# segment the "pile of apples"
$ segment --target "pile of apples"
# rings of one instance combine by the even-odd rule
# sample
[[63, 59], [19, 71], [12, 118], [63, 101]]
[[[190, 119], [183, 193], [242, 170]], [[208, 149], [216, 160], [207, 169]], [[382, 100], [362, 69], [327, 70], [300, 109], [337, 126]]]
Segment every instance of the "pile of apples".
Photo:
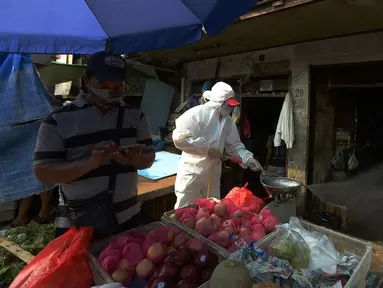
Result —
[[277, 218], [273, 216], [270, 210], [263, 210], [258, 215], [245, 207], [239, 208], [229, 199], [224, 199], [217, 201], [210, 199], [198, 199], [195, 203], [195, 208], [183, 208], [176, 210], [172, 217], [187, 227], [194, 230], [215, 243], [232, 252], [236, 251], [239, 247], [236, 243], [241, 238], [247, 243], [256, 242], [275, 230], [279, 222]]
[[213, 253], [209, 251], [204, 242], [197, 238], [191, 238], [174, 227], [160, 226], [148, 234], [132, 230], [117, 238], [104, 249], [99, 256], [99, 260], [103, 269], [107, 271], [116, 282], [121, 282], [126, 288], [134, 279], [147, 280], [145, 288], [191, 288], [196, 287], [209, 280], [214, 269], [218, 264], [218, 257]]

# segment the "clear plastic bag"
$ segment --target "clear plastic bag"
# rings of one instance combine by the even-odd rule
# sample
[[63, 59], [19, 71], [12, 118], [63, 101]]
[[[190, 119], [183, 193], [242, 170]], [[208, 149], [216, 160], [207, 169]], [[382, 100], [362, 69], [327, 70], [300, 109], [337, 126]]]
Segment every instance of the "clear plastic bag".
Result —
[[301, 236], [307, 244], [309, 248], [310, 254], [310, 259], [308, 268], [311, 270], [321, 269], [326, 272], [330, 273], [334, 273], [334, 269], [336, 265], [341, 263], [341, 258], [338, 252], [332, 243], [326, 235], [321, 234], [317, 232], [311, 232], [303, 228], [298, 218], [294, 217], [291, 217], [289, 223], [283, 225], [283, 228], [289, 231], [293, 231]]
[[299, 233], [291, 230], [286, 229], [286, 231], [282, 236], [275, 239], [270, 243], [269, 248], [271, 251], [275, 251], [275, 256], [281, 259], [289, 261], [292, 267], [296, 269], [305, 269], [309, 267], [310, 255], [310, 251], [309, 247], [306, 242]]

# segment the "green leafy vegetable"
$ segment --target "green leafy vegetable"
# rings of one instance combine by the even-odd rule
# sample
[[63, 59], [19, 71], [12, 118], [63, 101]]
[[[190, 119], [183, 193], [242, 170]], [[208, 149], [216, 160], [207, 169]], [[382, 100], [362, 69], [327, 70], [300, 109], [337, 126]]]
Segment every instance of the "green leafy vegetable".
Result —
[[[54, 223], [47, 224], [43, 225], [35, 223], [31, 223], [24, 227], [1, 230], [0, 234], [17, 244], [22, 248], [34, 255], [37, 255], [48, 243], [54, 239], [55, 231], [55, 227]], [[0, 288], [9, 287], [13, 280], [26, 265], [24, 262], [1, 247], [0, 248]]]

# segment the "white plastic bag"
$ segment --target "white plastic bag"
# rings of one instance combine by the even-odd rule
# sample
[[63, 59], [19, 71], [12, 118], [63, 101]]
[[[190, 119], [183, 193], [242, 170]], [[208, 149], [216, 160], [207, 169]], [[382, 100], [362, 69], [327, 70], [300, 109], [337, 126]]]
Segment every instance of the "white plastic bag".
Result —
[[336, 269], [336, 265], [341, 263], [341, 258], [338, 252], [332, 243], [326, 235], [321, 234], [317, 232], [311, 232], [303, 228], [303, 227], [297, 217], [291, 217], [288, 224], [282, 224], [285, 229], [294, 231], [300, 234], [309, 246], [310, 252], [309, 270], [314, 270], [319, 268], [328, 273], [335, 273], [334, 269]]

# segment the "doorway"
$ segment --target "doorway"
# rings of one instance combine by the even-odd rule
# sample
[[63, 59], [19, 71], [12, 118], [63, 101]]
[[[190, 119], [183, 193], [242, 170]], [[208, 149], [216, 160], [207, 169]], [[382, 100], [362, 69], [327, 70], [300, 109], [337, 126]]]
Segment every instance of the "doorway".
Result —
[[[285, 94], [269, 95], [256, 94], [249, 97], [242, 97], [241, 102], [241, 118], [240, 137], [247, 150], [251, 151], [263, 167], [266, 160], [267, 150], [266, 145], [268, 141], [274, 134], [279, 118], [280, 113], [283, 105]], [[261, 198], [265, 198], [269, 196], [259, 181], [259, 173], [245, 171], [242, 182], [249, 183], [249, 189], [257, 196]]]
[[[378, 217], [383, 211], [383, 187], [374, 183], [380, 179], [376, 177], [376, 171], [380, 172], [383, 160], [383, 138], [382, 134], [383, 114], [381, 110], [383, 102], [383, 62], [374, 62], [320, 67], [313, 67], [311, 71], [310, 120], [308, 184], [319, 184], [340, 181], [340, 185], [324, 186], [316, 185], [315, 194], [325, 200], [326, 204], [307, 191], [307, 213], [327, 211], [340, 218], [343, 229], [347, 229], [347, 234], [371, 240], [381, 239], [383, 234], [380, 229], [376, 229], [379, 225]], [[355, 155], [358, 165], [353, 167], [349, 161]], [[344, 210], [330, 209], [335, 206], [344, 208]], [[322, 191], [317, 187], [325, 187]], [[344, 186], [341, 181], [347, 182]], [[343, 176], [336, 179], [339, 175]]]
[[[311, 75], [310, 122], [308, 180], [308, 184], [319, 184], [332, 181], [330, 173], [332, 166], [331, 162], [339, 149], [340, 143], [347, 156], [345, 160], [345, 171], [348, 176], [352, 176], [373, 166], [383, 160], [383, 137], [381, 131], [383, 120], [381, 109], [383, 102], [383, 76], [381, 72], [383, 68], [383, 62], [376, 62], [347, 65], [337, 65], [326, 67], [316, 67], [311, 69]], [[354, 152], [359, 163], [358, 168], [352, 172], [347, 169], [347, 160]]]

